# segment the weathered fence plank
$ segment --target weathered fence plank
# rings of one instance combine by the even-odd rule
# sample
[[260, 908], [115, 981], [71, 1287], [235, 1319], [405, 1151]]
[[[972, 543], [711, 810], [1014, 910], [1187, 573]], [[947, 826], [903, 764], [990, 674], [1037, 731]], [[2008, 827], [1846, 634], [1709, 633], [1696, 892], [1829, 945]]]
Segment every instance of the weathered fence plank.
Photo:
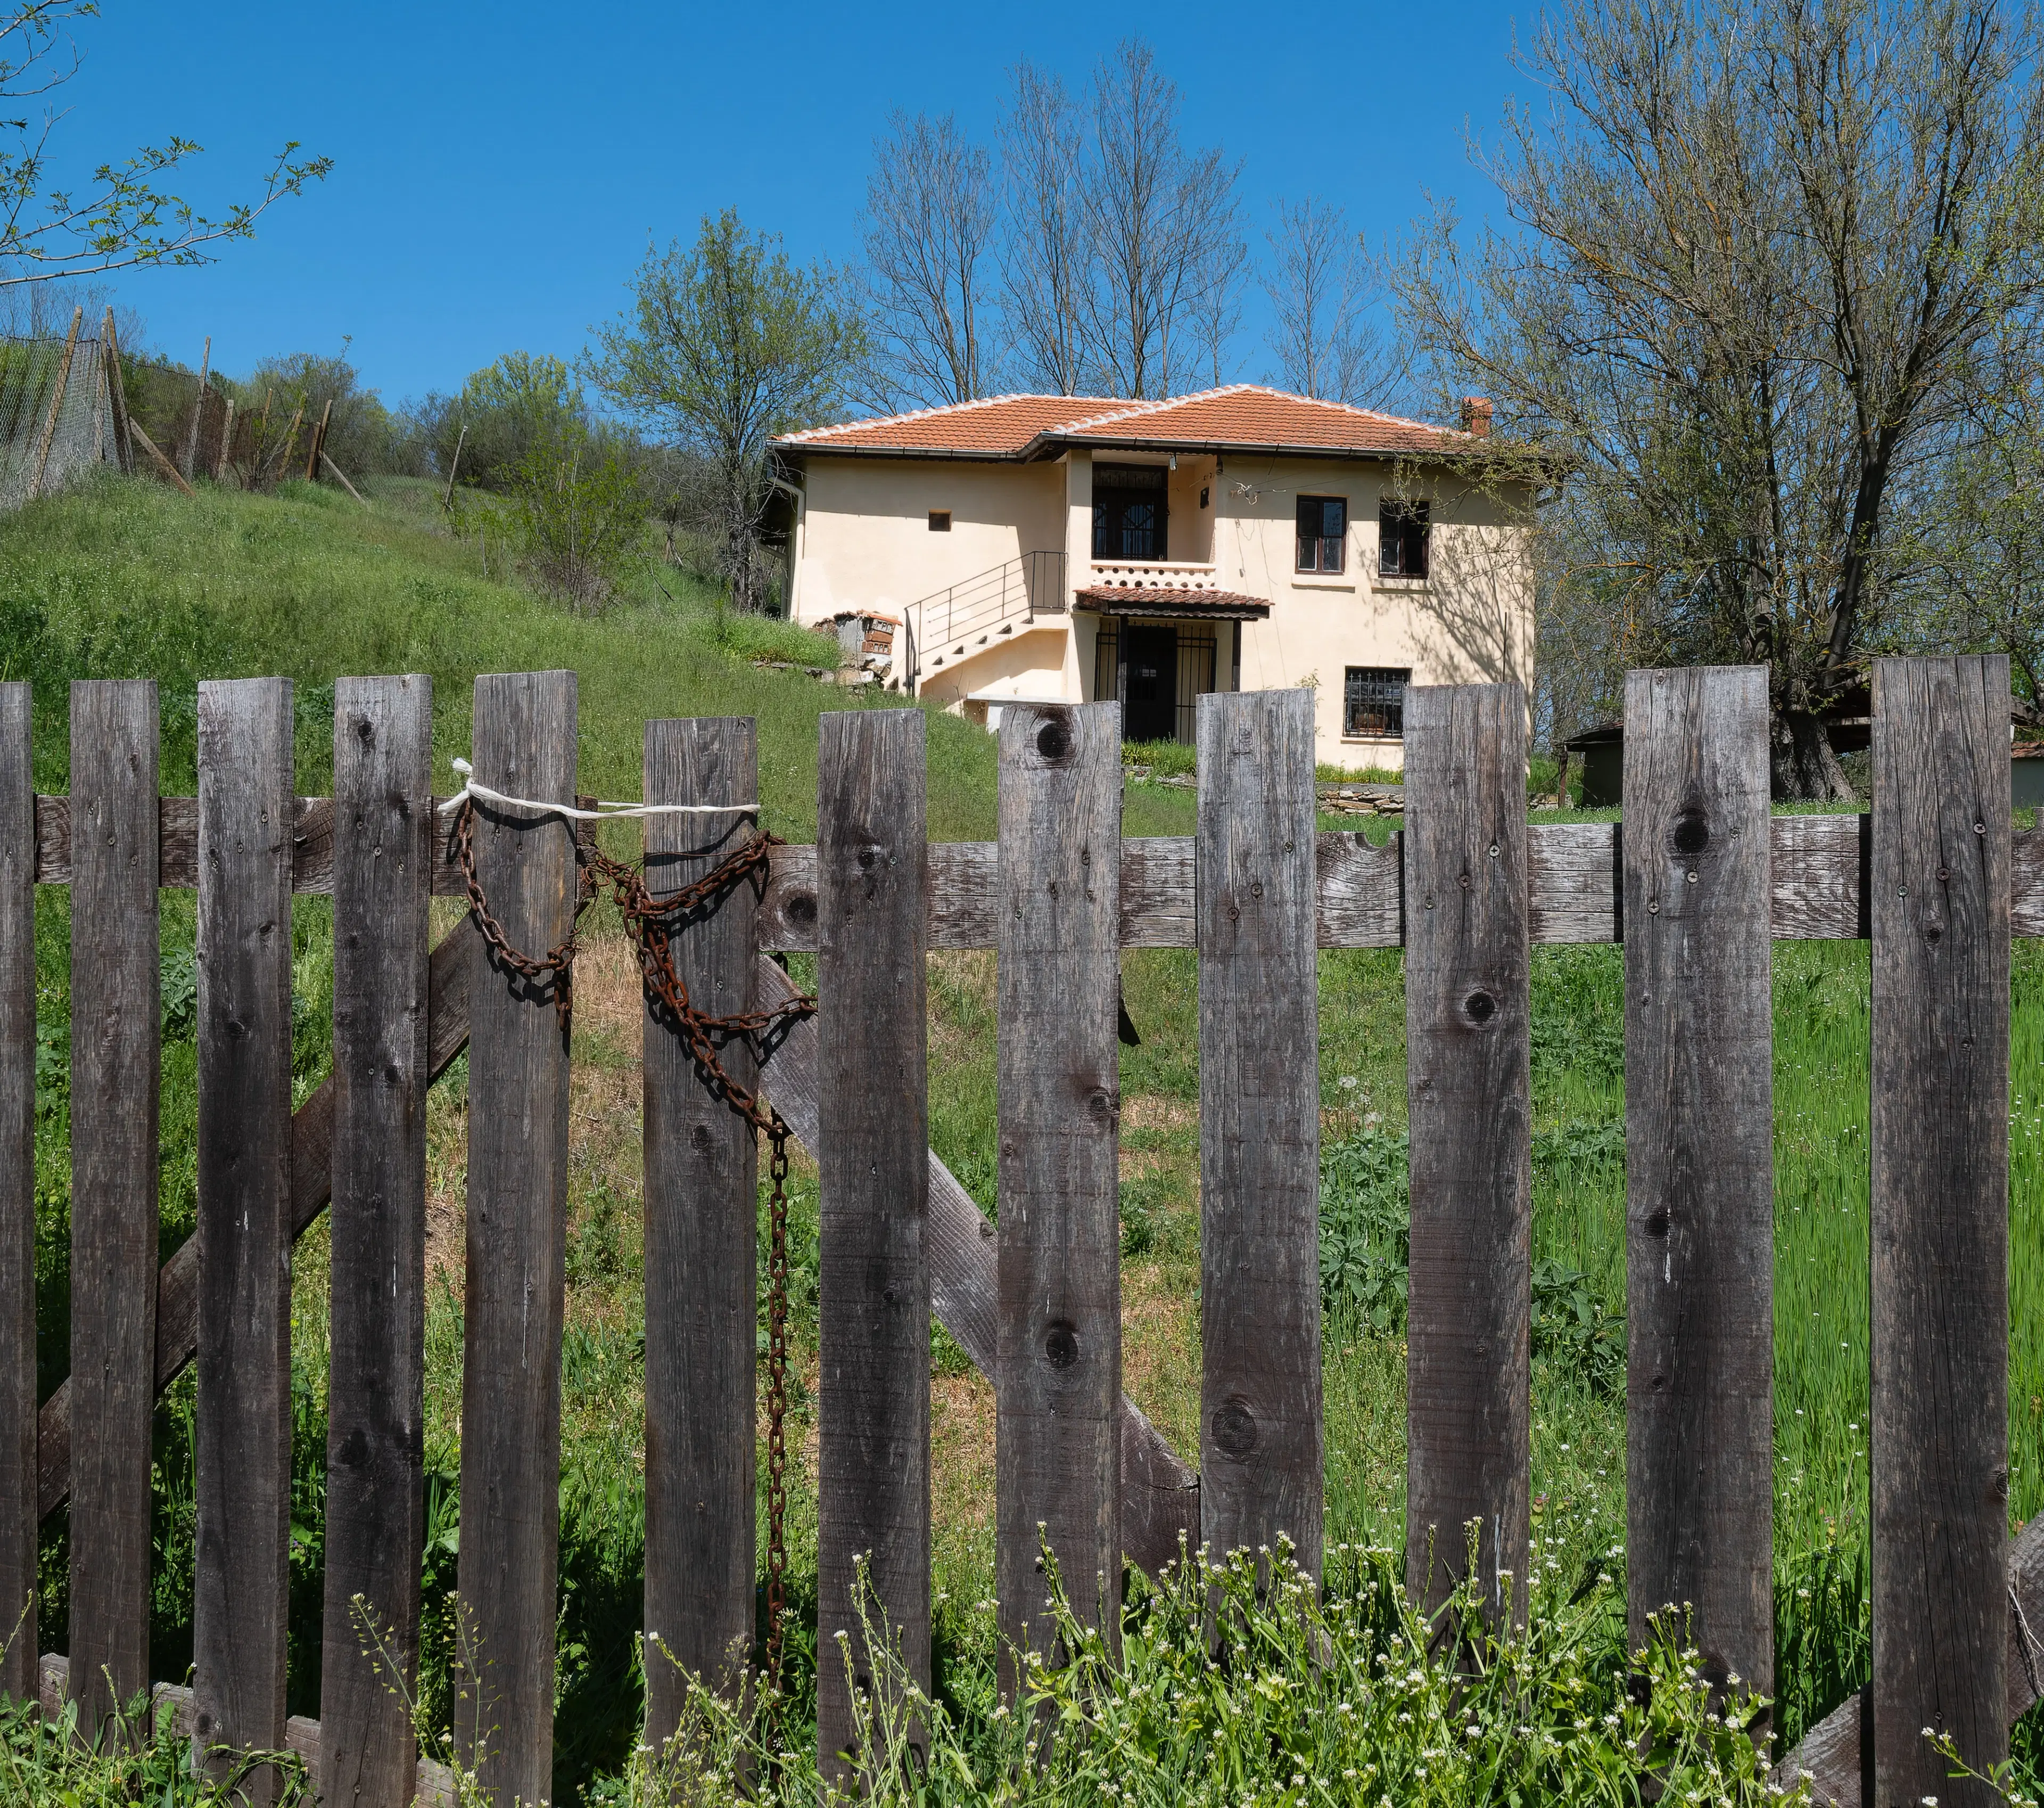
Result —
[[334, 967], [329, 1383], [319, 1782], [325, 1800], [375, 1808], [412, 1800], [417, 1752], [412, 1725], [392, 1680], [417, 1687], [423, 1513], [425, 1133], [429, 1055], [428, 853], [430, 840], [431, 680], [419, 675], [339, 679], [335, 709]]
[[[1120, 1510], [1121, 1342], [1118, 1198], [1120, 860], [1122, 779], [1118, 704], [1006, 709], [1000, 728], [997, 1056], [1000, 1339], [997, 1369], [997, 1587], [1001, 1634], [1011, 1652], [1054, 1648], [1041, 1550], [1047, 1539], [1077, 1613], [1118, 1642], [1123, 1549]], [[1011, 1694], [1018, 1681], [1010, 1662], [1004, 1680]]]
[[[1408, 898], [1406, 979], [1411, 1198], [1408, 1388], [1408, 1590], [1430, 1609], [1470, 1571], [1467, 1525], [1479, 1522], [1476, 1572], [1486, 1598], [1501, 1601], [1500, 1568], [1523, 1576], [1530, 1531], [1530, 981], [1525, 802], [1525, 701], [1520, 686], [1414, 687], [1407, 698], [1405, 779], [1410, 814], [1404, 846]], [[1525, 1611], [1523, 1585], [1511, 1602], [1515, 1618]]]
[[1293, 690], [1201, 696], [1197, 716], [1199, 788], [1196, 892], [1198, 921], [1203, 1371], [1201, 1407], [1202, 1539], [1217, 1553], [1292, 1541], [1297, 1564], [1317, 1577], [1322, 1557], [1323, 1437], [1318, 1243], [1319, 1108], [1312, 710], [1310, 693]]
[[[646, 1665], [649, 1736], [657, 1745], [673, 1735], [685, 1700], [687, 1672], [723, 1683], [750, 1656], [755, 1632], [757, 1138], [753, 1127], [705, 1087], [678, 1025], [649, 998], [644, 1040], [644, 1110], [646, 1356]], [[747, 803], [758, 798], [755, 728], [751, 718], [648, 721], [644, 734], [644, 796], [649, 802]], [[720, 1017], [753, 1009], [756, 887], [749, 881], [690, 917], [669, 943], [675, 973], [695, 1006]], [[646, 820], [647, 883], [659, 897], [700, 881], [756, 833], [747, 815], [656, 816]], [[720, 1052], [724, 1068], [740, 1086], [755, 1084], [755, 1064], [747, 1041], [734, 1037]]]
[[[290, 1498], [291, 904], [292, 686], [287, 679], [202, 683], [198, 692], [199, 881], [198, 889], [198, 1367], [194, 1444], [197, 1520], [194, 1602], [194, 1722], [200, 1748], [278, 1749], [283, 1737]], [[251, 1801], [273, 1799], [278, 1779], [267, 1771], [248, 1780]]]
[[31, 758], [32, 693], [26, 682], [0, 683], [0, 1695], [33, 1699], [37, 1688], [38, 1625], [36, 1609], [39, 1516], [36, 1510], [36, 1406], [34, 1144], [36, 1031], [34, 924], [35, 821]]
[[[558, 980], [532, 981], [509, 969], [477, 935], [471, 976], [470, 1145], [467, 1187], [459, 1588], [478, 1643], [456, 1727], [458, 1752], [501, 1801], [551, 1798], [559, 1502], [560, 1371], [569, 1117], [568, 1034], [558, 1010]], [[575, 795], [576, 683], [572, 671], [481, 675], [475, 680], [472, 756], [475, 777], [507, 795], [571, 804]], [[473, 841], [479, 883], [511, 947], [534, 959], [564, 941], [574, 921], [578, 877], [568, 821], [515, 807], [477, 803]]]
[[1947, 1734], [1970, 1765], [1982, 1771], [2006, 1756], [2006, 1598], [2009, 1020], [2009, 828], [2011, 814], [2006, 658], [1876, 661], [1873, 675], [1872, 982], [1872, 1405], [1873, 1750], [1879, 1802], [1992, 1802], [1986, 1786], [1954, 1782], [1923, 1729]]
[[1624, 864], [1628, 1325], [1627, 1543], [1631, 1648], [1646, 1644], [1649, 1617], [1671, 1606], [1692, 1610], [1683, 1640], [1700, 1651], [1702, 1674], [1718, 1688], [1736, 1674], [1750, 1690], [1772, 1696], [1773, 1221], [1769, 708], [1765, 667], [1635, 671], [1627, 679]]
[[918, 710], [826, 714], [820, 721], [816, 904], [819, 922], [820, 1265], [818, 1741], [826, 1777], [846, 1775], [838, 1756], [853, 1745], [851, 1683], [835, 1635], [847, 1634], [853, 1674], [867, 1675], [854, 1566], [866, 1559], [876, 1612], [884, 1614], [910, 1673], [927, 1689], [930, 1679], [929, 1274], [924, 1238], [927, 1195], [925, 728]]
[[159, 1010], [156, 687], [152, 681], [75, 681], [71, 694], [71, 773], [74, 853], [71, 987], [72, 1168], [71, 1421], [75, 1453], [70, 1523], [70, 1654], [82, 1725], [91, 1729], [147, 1684], [151, 1543], [151, 1458], [157, 1230]]

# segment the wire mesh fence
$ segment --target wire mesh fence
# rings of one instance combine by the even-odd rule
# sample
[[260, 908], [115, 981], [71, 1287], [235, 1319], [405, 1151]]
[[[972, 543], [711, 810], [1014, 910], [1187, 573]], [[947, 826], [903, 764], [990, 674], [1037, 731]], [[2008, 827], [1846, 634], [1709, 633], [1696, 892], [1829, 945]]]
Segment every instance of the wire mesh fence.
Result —
[[106, 342], [99, 337], [79, 335], [53, 339], [0, 337], [0, 510], [12, 512], [36, 495], [54, 493], [106, 465], [122, 464], [114, 423]]

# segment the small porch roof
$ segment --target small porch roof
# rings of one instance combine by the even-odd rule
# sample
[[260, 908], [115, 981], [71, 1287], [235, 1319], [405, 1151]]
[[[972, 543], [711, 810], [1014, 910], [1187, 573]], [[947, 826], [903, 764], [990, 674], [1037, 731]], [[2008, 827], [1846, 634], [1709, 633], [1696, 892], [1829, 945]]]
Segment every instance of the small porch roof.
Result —
[[1247, 621], [1267, 618], [1271, 610], [1268, 601], [1245, 594], [1203, 588], [1116, 586], [1082, 589], [1074, 593], [1074, 606], [1107, 615]]

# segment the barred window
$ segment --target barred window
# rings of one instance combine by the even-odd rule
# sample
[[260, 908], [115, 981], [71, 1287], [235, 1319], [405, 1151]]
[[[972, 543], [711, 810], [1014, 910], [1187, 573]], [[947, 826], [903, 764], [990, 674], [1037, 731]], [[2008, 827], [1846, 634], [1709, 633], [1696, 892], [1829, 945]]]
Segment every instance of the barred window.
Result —
[[1429, 505], [1424, 502], [1385, 502], [1379, 506], [1380, 575], [1424, 579], [1428, 575]]
[[1345, 672], [1343, 734], [1347, 737], [1402, 739], [1404, 697], [1410, 679], [1410, 669], [1347, 667]]

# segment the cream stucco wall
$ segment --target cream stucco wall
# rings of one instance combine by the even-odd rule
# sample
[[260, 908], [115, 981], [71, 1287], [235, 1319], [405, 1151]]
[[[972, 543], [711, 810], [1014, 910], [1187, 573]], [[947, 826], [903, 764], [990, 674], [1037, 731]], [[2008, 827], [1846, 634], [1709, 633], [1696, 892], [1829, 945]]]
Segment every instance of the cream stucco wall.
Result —
[[[810, 624], [847, 609], [896, 614], [933, 592], [971, 579], [1031, 552], [1056, 549], [1064, 545], [1065, 471], [1056, 464], [1021, 466], [956, 461], [813, 458], [804, 473], [805, 499], [793, 601], [796, 619]], [[950, 532], [931, 532], [928, 515], [941, 510], [951, 513]]]
[[[1413, 684], [1517, 681], [1531, 687], [1533, 658], [1532, 587], [1522, 495], [1494, 496], [1450, 476], [1397, 475], [1380, 463], [1237, 457], [1224, 459], [1216, 500], [1216, 577], [1222, 587], [1269, 599], [1270, 617], [1242, 625], [1241, 685], [1244, 690], [1310, 685], [1316, 689], [1316, 749], [1320, 761], [1352, 769], [1400, 767], [1403, 752], [1398, 742], [1350, 739], [1342, 734], [1344, 673], [1349, 667], [1408, 669]], [[1424, 580], [1379, 575], [1378, 510], [1387, 497], [1426, 500], [1430, 506], [1430, 573]], [[1349, 507], [1344, 570], [1338, 576], [1296, 571], [1296, 506], [1301, 495], [1344, 497]]]
[[[1241, 625], [1239, 686], [1244, 688], [1314, 687], [1317, 758], [1350, 769], [1400, 765], [1399, 743], [1349, 739], [1342, 733], [1344, 672], [1351, 667], [1407, 669], [1414, 684], [1515, 680], [1531, 686], [1533, 656], [1531, 590], [1523, 494], [1491, 495], [1447, 474], [1399, 475], [1385, 461], [1184, 454], [1168, 479], [1170, 560], [1212, 567], [1208, 583], [1270, 602], [1270, 617]], [[1068, 589], [1089, 583], [1093, 462], [1162, 462], [1161, 455], [1103, 450], [1034, 464], [809, 457], [793, 595], [797, 619], [814, 622], [846, 608], [899, 614], [918, 600], [1034, 551], [1064, 549]], [[1095, 617], [1085, 614], [1024, 625], [939, 671], [924, 647], [922, 691], [978, 714], [981, 701], [1005, 696], [1085, 698], [1093, 690]], [[1389, 495], [1426, 499], [1431, 506], [1430, 575], [1424, 580], [1378, 575], [1378, 506]], [[1338, 576], [1296, 571], [1295, 511], [1301, 495], [1344, 497], [1349, 506], [1344, 569]], [[1215, 683], [1230, 686], [1229, 632], [1221, 625]], [[949, 533], [928, 531], [929, 510], [951, 511]]]

